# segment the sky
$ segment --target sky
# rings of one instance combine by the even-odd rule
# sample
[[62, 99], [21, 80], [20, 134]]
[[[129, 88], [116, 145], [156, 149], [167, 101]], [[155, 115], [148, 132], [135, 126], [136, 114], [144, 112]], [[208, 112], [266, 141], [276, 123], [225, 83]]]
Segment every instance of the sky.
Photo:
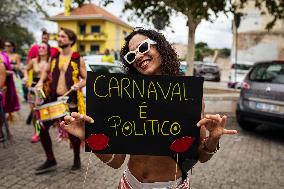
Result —
[[[231, 48], [232, 44], [231, 18], [224, 15], [220, 15], [213, 23], [207, 21], [203, 21], [197, 26], [195, 38], [196, 42], [205, 42], [212, 48]], [[171, 17], [171, 27], [168, 27], [162, 32], [171, 43], [181, 43], [186, 44], [187, 40], [188, 30], [186, 26], [186, 18], [182, 14], [178, 14]], [[114, 0], [114, 3], [109, 5], [104, 8], [116, 16], [119, 17], [125, 22], [134, 27], [141, 26], [145, 28], [151, 28], [151, 25], [141, 25], [140, 20], [128, 22], [127, 17], [130, 14], [122, 14], [123, 4], [123, 0]], [[31, 27], [38, 43], [40, 40], [41, 32], [39, 28], [45, 27], [49, 32], [57, 32], [57, 24], [52, 22], [48, 21], [39, 20], [38, 24]], [[47, 6], [44, 0], [38, 0], [45, 8], [50, 16], [55, 15], [64, 11], [63, 7], [53, 7], [51, 8]], [[94, 3], [98, 5], [99, 0], [93, 0]]]

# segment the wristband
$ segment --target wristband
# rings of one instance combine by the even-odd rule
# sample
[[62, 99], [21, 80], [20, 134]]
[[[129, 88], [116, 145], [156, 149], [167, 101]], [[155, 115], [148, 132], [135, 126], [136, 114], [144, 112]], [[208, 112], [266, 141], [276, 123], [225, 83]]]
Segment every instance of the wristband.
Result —
[[208, 137], [206, 137], [203, 141], [203, 150], [208, 154], [212, 155], [216, 153], [219, 149], [220, 147], [219, 140], [218, 142], [215, 150], [214, 151], [210, 151], [207, 146], [206, 143]]

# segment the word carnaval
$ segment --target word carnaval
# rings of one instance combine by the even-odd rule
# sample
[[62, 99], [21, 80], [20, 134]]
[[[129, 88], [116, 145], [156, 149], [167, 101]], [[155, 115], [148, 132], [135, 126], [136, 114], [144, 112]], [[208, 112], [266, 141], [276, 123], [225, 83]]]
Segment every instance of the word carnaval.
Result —
[[[175, 100], [182, 101], [188, 101], [187, 92], [185, 83], [181, 82], [168, 83], [165, 88], [165, 84], [161, 85], [158, 81], [150, 81], [148, 82], [143, 79], [137, 81], [133, 79], [125, 77], [121, 78], [112, 77], [108, 79], [105, 75], [100, 75], [95, 78], [94, 84], [94, 92], [97, 97], [102, 98], [111, 98], [115, 96], [122, 98], [126, 98], [133, 99], [142, 98], [153, 99], [157, 101], [165, 99], [163, 100], [171, 101]], [[107, 85], [107, 87], [104, 91], [100, 86], [104, 86]], [[102, 83], [104, 85], [98, 85]]]

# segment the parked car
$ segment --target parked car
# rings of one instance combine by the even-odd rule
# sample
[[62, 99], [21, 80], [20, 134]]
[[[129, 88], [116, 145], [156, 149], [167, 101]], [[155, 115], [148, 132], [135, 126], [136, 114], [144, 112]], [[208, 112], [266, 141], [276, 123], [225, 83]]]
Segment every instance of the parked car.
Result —
[[[228, 82], [227, 84], [228, 88], [236, 88], [240, 89], [241, 88], [241, 84], [243, 81], [245, 77], [253, 65], [255, 63], [251, 62], [239, 62], [236, 64], [237, 63], [232, 64], [229, 74]], [[237, 69], [237, 73], [236, 71]]]
[[260, 62], [255, 64], [254, 65], [245, 78], [241, 88], [240, 97], [239, 101], [237, 105], [236, 114], [237, 121], [242, 128], [248, 130], [254, 130], [258, 126], [263, 123], [267, 123], [271, 125], [284, 127], [284, 61], [268, 61], [264, 62]]
[[[123, 67], [119, 62], [111, 63], [101, 62], [101, 58], [100, 60], [98, 56], [92, 56], [94, 55], [88, 56], [83, 57], [85, 61], [86, 65], [87, 72], [88, 71], [104, 73], [125, 73], [125, 69]], [[86, 98], [86, 87], [83, 88], [83, 93]]]
[[[221, 73], [220, 75], [220, 70], [218, 66], [219, 65], [217, 65], [213, 63], [198, 61], [194, 61], [194, 76], [202, 77], [206, 80], [220, 81]], [[181, 61], [180, 64], [180, 71], [181, 75], [186, 75], [187, 68], [187, 64], [186, 61]]]
[[205, 80], [214, 81], [220, 82], [221, 74], [220, 69], [217, 64], [209, 62], [195, 62], [194, 71], [194, 76], [204, 77]]
[[[101, 61], [103, 56], [104, 55], [98, 54], [94, 54], [92, 55], [88, 55], [83, 57], [83, 59], [87, 62], [103, 62]], [[114, 60], [114, 63], [117, 64], [121, 64], [121, 62], [117, 60]]]

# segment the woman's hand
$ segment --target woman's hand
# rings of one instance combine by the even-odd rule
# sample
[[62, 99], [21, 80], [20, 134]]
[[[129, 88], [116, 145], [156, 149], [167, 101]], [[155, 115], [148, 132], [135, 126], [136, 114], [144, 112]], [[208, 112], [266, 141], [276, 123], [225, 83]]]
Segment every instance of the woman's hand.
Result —
[[38, 91], [39, 90], [43, 88], [43, 82], [41, 80], [39, 81], [38, 82], [35, 86], [34, 89], [35, 87]]
[[197, 124], [198, 127], [204, 126], [209, 132], [209, 137], [216, 138], [214, 139], [218, 139], [224, 134], [236, 134], [238, 133], [237, 130], [229, 130], [225, 129], [226, 121], [227, 123], [227, 118], [225, 115], [221, 117], [219, 114], [215, 114], [217, 115], [206, 115], [205, 118], [201, 119]]
[[80, 114], [76, 112], [72, 112], [71, 115], [72, 116], [65, 116], [63, 121], [60, 123], [60, 127], [65, 130], [69, 133], [79, 138], [83, 141], [85, 140], [85, 123], [86, 121], [90, 123], [94, 123], [94, 120], [90, 117], [86, 115]]
[[75, 84], [71, 87], [72, 90], [76, 91], [80, 89], [81, 89], [81, 81]]

